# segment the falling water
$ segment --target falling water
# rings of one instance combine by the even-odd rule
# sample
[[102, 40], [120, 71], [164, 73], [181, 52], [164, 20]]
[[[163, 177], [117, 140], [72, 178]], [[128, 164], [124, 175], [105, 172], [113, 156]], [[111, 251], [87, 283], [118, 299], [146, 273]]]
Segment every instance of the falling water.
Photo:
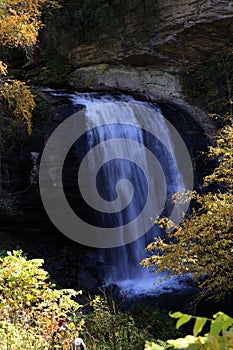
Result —
[[[181, 191], [184, 187], [182, 176], [180, 175], [177, 167], [172, 135], [167, 123], [158, 106], [143, 102], [139, 102], [128, 96], [123, 95], [113, 96], [106, 94], [88, 93], [64, 94], [52, 92], [53, 95], [64, 96], [68, 97], [74, 106], [83, 105], [86, 109], [85, 128], [87, 132], [81, 142], [77, 141], [74, 147], [80, 161], [86, 154], [90, 153], [85, 170], [86, 178], [86, 186], [93, 188], [93, 181], [100, 196], [109, 203], [109, 211], [104, 213], [100, 206], [93, 210], [82, 202], [84, 217], [88, 211], [88, 216], [94, 225], [107, 228], [117, 227], [120, 240], [119, 247], [103, 249], [99, 251], [109, 266], [106, 270], [105, 279], [117, 284], [128, 293], [152, 293], [153, 289], [154, 277], [146, 270], [139, 266], [140, 261], [145, 257], [145, 246], [161, 233], [159, 227], [152, 224], [158, 213], [162, 215], [169, 215], [172, 209], [171, 198], [174, 193]], [[130, 222], [134, 222], [131, 226], [131, 236], [140, 229], [142, 234], [130, 243], [125, 242], [123, 226]], [[180, 287], [175, 277], [173, 280], [159, 282], [159, 291], [168, 289], [171, 284], [173, 289]], [[143, 210], [148, 196], [153, 204], [144, 220], [138, 221], [137, 218]], [[117, 142], [117, 147], [112, 146], [109, 140], [121, 140], [126, 139], [137, 143], [137, 147], [129, 147], [124, 143]], [[156, 167], [158, 174], [153, 169], [149, 151], [155, 156], [160, 165]], [[130, 160], [126, 157], [118, 156], [126, 152], [131, 160], [140, 160], [140, 167], [138, 162]], [[93, 121], [100, 120], [102, 125], [98, 127], [93, 127]], [[162, 142], [153, 136], [153, 130], [160, 135]], [[98, 145], [102, 145], [99, 152], [90, 152]], [[165, 181], [161, 181], [160, 168], [163, 172]], [[111, 148], [111, 159], [109, 160], [110, 146]], [[96, 200], [89, 197], [90, 202]], [[103, 164], [100, 168], [97, 164]], [[149, 228], [145, 233], [145, 227]]]

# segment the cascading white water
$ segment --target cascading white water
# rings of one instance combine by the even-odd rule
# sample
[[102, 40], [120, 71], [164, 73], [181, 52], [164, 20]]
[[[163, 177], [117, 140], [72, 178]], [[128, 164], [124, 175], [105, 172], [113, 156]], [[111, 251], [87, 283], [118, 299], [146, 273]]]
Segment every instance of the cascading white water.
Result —
[[[170, 213], [171, 209], [169, 201], [174, 193], [181, 191], [184, 187], [182, 176], [178, 171], [175, 152], [171, 132], [167, 125], [166, 121], [158, 107], [144, 102], [139, 102], [125, 95], [113, 96], [107, 94], [85, 93], [68, 94], [51, 92], [52, 95], [65, 96], [71, 100], [73, 105], [82, 105], [86, 107], [85, 129], [87, 130], [84, 143], [87, 149], [83, 151], [83, 144], [75, 143], [75, 149], [79, 158], [84, 155], [89, 154], [88, 159], [82, 171], [86, 174], [85, 178], [86, 186], [92, 188], [94, 182], [96, 190], [90, 191], [88, 199], [89, 203], [96, 202], [97, 195], [103, 198], [105, 203], [108, 202], [108, 211], [103, 210], [100, 199], [95, 211], [91, 212], [93, 222], [98, 226], [109, 228], [118, 228], [117, 233], [120, 239], [119, 247], [105, 249], [101, 251], [110, 267], [106, 273], [105, 280], [118, 284], [125, 292], [133, 294], [154, 292], [154, 278], [148, 271], [141, 268], [139, 264], [145, 255], [145, 246], [152, 241], [153, 237], [160, 234], [159, 228], [154, 226], [153, 221], [156, 217], [155, 213]], [[142, 231], [142, 235], [131, 243], [125, 242], [124, 228], [129, 222], [132, 237], [134, 232]], [[159, 283], [158, 292], [165, 290], [180, 288], [178, 282], [174, 279]], [[140, 214], [144, 209], [148, 196], [150, 196], [150, 210], [138, 221]], [[158, 160], [160, 165], [153, 169], [151, 159], [151, 152]], [[151, 131], [156, 130], [157, 135], [160, 135], [160, 140], [156, 139]], [[96, 120], [101, 121], [102, 125], [98, 127], [93, 126]], [[165, 181], [161, 181], [161, 174], [157, 175], [161, 168]], [[120, 141], [124, 139], [131, 140], [131, 145]], [[100, 145], [97, 151], [89, 152], [95, 148]], [[113, 146], [116, 139], [116, 147]], [[148, 226], [149, 220], [152, 224]], [[150, 228], [145, 231], [145, 227]]]

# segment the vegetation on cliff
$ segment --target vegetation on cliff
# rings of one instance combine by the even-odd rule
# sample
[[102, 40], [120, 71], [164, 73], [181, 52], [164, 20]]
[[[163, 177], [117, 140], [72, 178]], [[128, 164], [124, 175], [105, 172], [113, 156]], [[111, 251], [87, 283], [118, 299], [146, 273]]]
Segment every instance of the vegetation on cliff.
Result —
[[[34, 0], [36, 1], [25, 0], [21, 1], [17, 0], [8, 0], [0, 3], [0, 44], [3, 48], [14, 49], [24, 49], [28, 59], [32, 54], [38, 38], [39, 31], [43, 26], [42, 19], [41, 21], [43, 6], [57, 6], [56, 1], [46, 0]], [[1, 111], [13, 117], [22, 119], [26, 123], [29, 134], [31, 131], [31, 122], [32, 112], [35, 107], [34, 97], [30, 90], [30, 87], [23, 82], [15, 79], [9, 79], [7, 76], [8, 72], [6, 63], [0, 60], [0, 93]]]
[[[99, 37], [112, 36], [112, 37], [121, 36], [129, 18], [130, 17], [133, 22], [136, 21], [138, 27], [142, 30], [147, 31], [150, 26], [150, 19], [156, 16], [157, 0], [115, 0], [111, 1], [107, 0], [71, 0], [64, 3], [61, 13], [56, 13], [65, 28], [72, 27], [72, 32], [76, 34], [81, 42], [95, 42]], [[52, 20], [55, 26], [56, 17]]]
[[191, 100], [192, 103], [197, 103], [208, 109], [208, 111], [218, 126], [221, 126], [223, 120], [221, 116], [223, 115], [228, 116], [232, 116], [233, 112], [232, 90], [233, 86], [233, 54], [232, 47], [227, 47], [223, 50], [219, 50], [212, 56], [203, 60], [186, 70], [183, 77], [183, 85], [184, 91]]

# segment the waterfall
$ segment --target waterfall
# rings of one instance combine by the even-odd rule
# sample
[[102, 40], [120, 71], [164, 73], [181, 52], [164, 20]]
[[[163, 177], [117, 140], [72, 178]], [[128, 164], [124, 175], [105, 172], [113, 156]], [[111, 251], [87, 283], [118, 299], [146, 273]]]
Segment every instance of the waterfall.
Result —
[[[153, 223], [160, 215], [171, 215], [174, 221], [179, 220], [180, 213], [176, 211], [171, 202], [173, 194], [187, 188], [186, 175], [180, 171], [179, 156], [183, 144], [165, 118], [157, 105], [144, 102], [140, 102], [129, 96], [92, 93], [76, 93], [70, 94], [51, 91], [51, 95], [67, 97], [75, 107], [84, 106], [84, 127], [85, 133], [73, 144], [73, 150], [77, 157], [78, 187], [75, 203], [69, 202], [76, 214], [92, 225], [110, 232], [114, 230], [114, 234], [117, 238], [111, 238], [111, 244], [99, 248], [99, 253], [106, 262], [108, 267], [105, 273], [105, 280], [118, 284], [121, 288], [129, 293], [145, 293], [152, 292], [154, 279], [150, 273], [139, 266], [140, 261], [145, 257], [145, 247], [154, 237], [162, 234], [158, 226]], [[160, 283], [160, 291], [168, 286], [171, 281]], [[172, 282], [174, 288], [176, 282], [174, 278]]]

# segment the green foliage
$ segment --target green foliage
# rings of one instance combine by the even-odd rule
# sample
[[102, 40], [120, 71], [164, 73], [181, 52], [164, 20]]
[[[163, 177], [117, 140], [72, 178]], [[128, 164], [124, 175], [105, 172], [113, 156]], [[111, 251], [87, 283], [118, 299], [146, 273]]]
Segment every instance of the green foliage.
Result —
[[[215, 314], [212, 319], [184, 314], [180, 312], [170, 313], [170, 317], [177, 319], [176, 327], [179, 328], [184, 324], [192, 320], [194, 320], [193, 335], [188, 335], [183, 338], [173, 339], [167, 340], [167, 343], [155, 342], [146, 342], [145, 350], [153, 350], [176, 349], [199, 350], [232, 350], [233, 346], [233, 318], [230, 317], [222, 312]], [[208, 324], [209, 326], [209, 332], [206, 334], [201, 336], [200, 333], [203, 333], [204, 328]]]
[[[82, 42], [94, 42], [98, 39], [101, 38], [105, 39], [107, 37], [113, 38], [117, 37], [122, 38], [128, 31], [127, 29], [128, 25], [133, 23], [137, 28], [134, 34], [130, 30], [130, 38], [135, 35], [140, 41], [148, 41], [149, 36], [148, 31], [153, 25], [157, 11], [157, 1], [155, 0], [102, 0], [69, 0], [63, 3], [62, 13], [57, 13], [57, 19], [62, 20], [62, 27], [68, 30], [72, 26], [72, 32], [75, 32], [77, 39]], [[59, 32], [59, 29], [56, 25], [56, 18], [52, 18], [53, 24]]]
[[[0, 350], [11, 349], [11, 350], [22, 349], [49, 349], [53, 346], [69, 342], [71, 339], [72, 334], [58, 332], [59, 328], [58, 321], [69, 314], [74, 321], [81, 306], [72, 299], [79, 293], [68, 289], [56, 290], [49, 280], [49, 276], [47, 272], [41, 268], [44, 260], [38, 259], [28, 260], [23, 256], [21, 251], [13, 251], [13, 253], [8, 252], [7, 256], [1, 254], [0, 261], [0, 307], [1, 311], [0, 320]], [[70, 323], [69, 326], [74, 329], [82, 328], [83, 322], [77, 323]]]
[[67, 57], [63, 56], [56, 47], [53, 42], [49, 42], [44, 51], [43, 54], [44, 55], [45, 67], [42, 68], [39, 73], [39, 77], [40, 81], [45, 82], [47, 83], [45, 84], [54, 84], [58, 85], [60, 84], [64, 84], [68, 75], [71, 71], [72, 70], [71, 66], [67, 63]]
[[133, 318], [129, 314], [121, 312], [112, 298], [109, 298], [97, 296], [92, 302], [93, 312], [86, 316], [86, 337], [88, 346], [92, 349], [101, 350], [117, 349], [126, 350], [142, 350], [144, 347], [145, 332], [137, 328]]
[[[157, 273], [163, 272], [168, 270], [170, 274], [182, 275], [189, 272], [197, 282], [201, 290], [200, 297], [206, 296], [221, 299], [228, 293], [232, 292], [233, 278], [233, 260], [232, 256], [233, 244], [232, 236], [233, 232], [233, 175], [233, 128], [230, 124], [222, 130], [215, 147], [211, 147], [209, 155], [217, 160], [218, 164], [213, 173], [205, 178], [205, 190], [202, 195], [195, 192], [190, 194], [195, 200], [197, 205], [189, 217], [184, 219], [178, 228], [166, 218], [157, 221], [161, 227], [171, 226], [175, 231], [169, 234], [165, 239], [157, 238], [147, 248], [151, 255], [142, 262], [143, 266], [151, 267]], [[187, 196], [176, 196], [175, 201], [185, 200]], [[215, 186], [215, 193], [211, 193], [210, 186]]]
[[143, 349], [148, 350], [162, 350], [167, 348], [167, 344], [165, 343], [163, 343], [159, 341], [155, 343], [155, 342], [146, 341], [145, 346], [145, 348]]
[[135, 321], [136, 326], [140, 329], [144, 330], [148, 333], [147, 338], [148, 339], [149, 335], [156, 339], [165, 340], [169, 338], [177, 337], [182, 335], [181, 332], [175, 329], [175, 325], [173, 321], [168, 315], [168, 314], [162, 311], [159, 311], [158, 306], [153, 304], [147, 303], [140, 304], [136, 304], [131, 307], [130, 312]]
[[[213, 315], [213, 319], [209, 319], [204, 317], [200, 317], [189, 315], [184, 314], [180, 312], [177, 312], [169, 315], [172, 317], [178, 319], [177, 324], [177, 328], [193, 319], [195, 320], [193, 331], [193, 336], [188, 336], [174, 340], [168, 340], [168, 344], [172, 345], [176, 349], [204, 350], [219, 349], [232, 349], [233, 343], [233, 318], [230, 317], [222, 312], [218, 312], [217, 314]], [[203, 336], [199, 336], [207, 322], [210, 324], [210, 328], [208, 334]]]
[[113, 4], [105, 0], [86, 0], [80, 2], [77, 10], [73, 12], [73, 21], [75, 28], [79, 33], [81, 39], [86, 40], [93, 40], [96, 36], [96, 34], [107, 33], [110, 31], [112, 33], [118, 29], [119, 25], [119, 20], [115, 11], [114, 6], [114, 0]]
[[227, 49], [224, 51], [218, 52], [213, 56], [203, 62], [188, 70], [187, 70], [183, 80], [184, 91], [192, 98], [206, 103], [210, 113], [219, 114], [228, 114], [232, 115], [232, 107], [233, 69], [233, 51]]

